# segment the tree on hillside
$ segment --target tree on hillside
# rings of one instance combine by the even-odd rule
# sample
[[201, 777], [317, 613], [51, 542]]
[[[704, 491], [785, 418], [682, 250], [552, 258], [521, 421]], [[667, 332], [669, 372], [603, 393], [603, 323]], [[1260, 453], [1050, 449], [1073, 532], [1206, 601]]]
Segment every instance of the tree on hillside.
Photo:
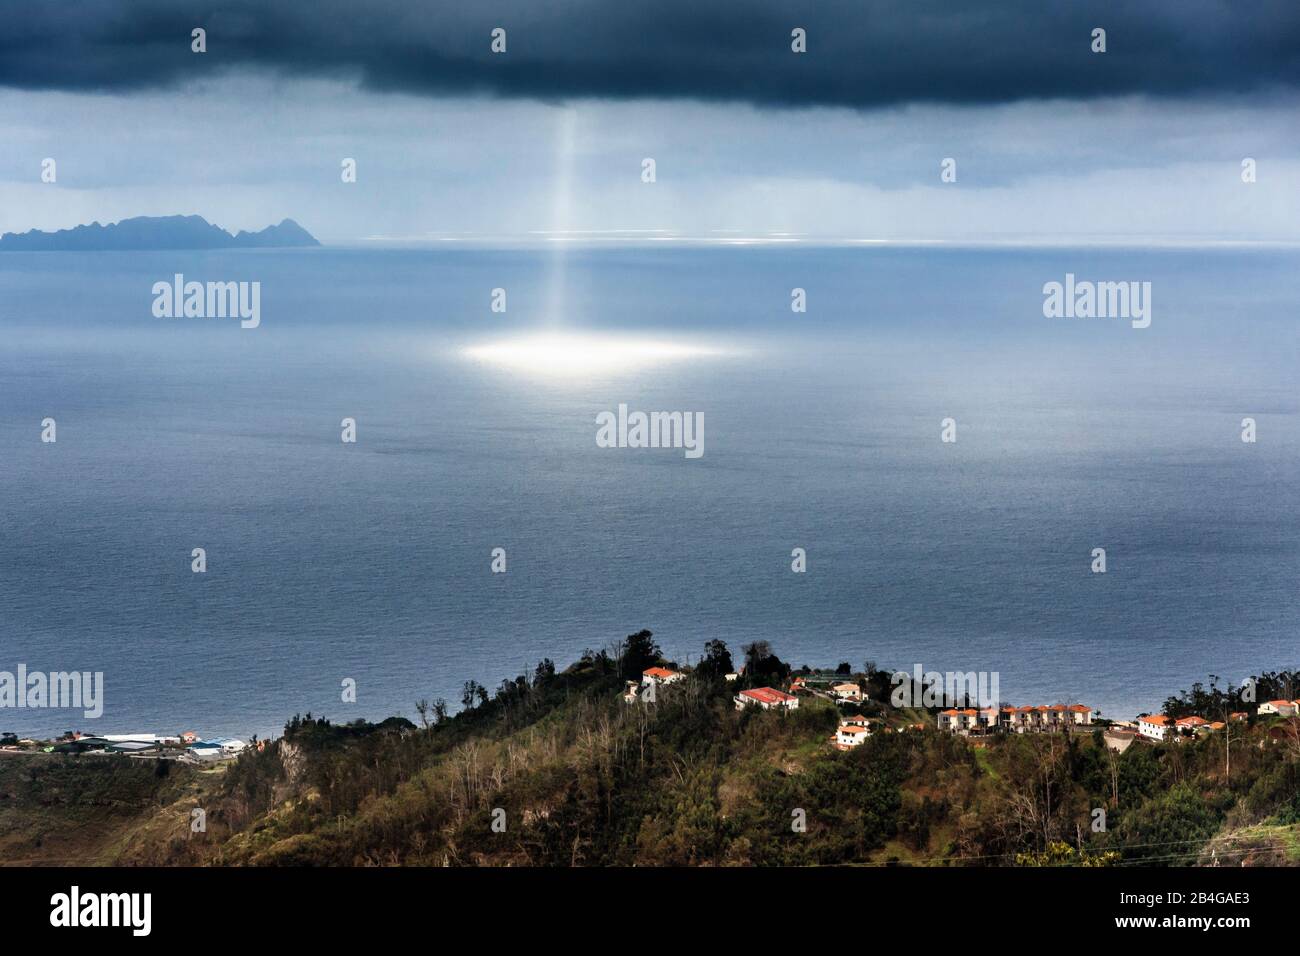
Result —
[[790, 673], [791, 667], [779, 659], [772, 650], [770, 643], [764, 640], [757, 640], [742, 647], [745, 657], [745, 675], [748, 682], [761, 684], [766, 680], [782, 680]]
[[464, 683], [461, 703], [466, 709], [470, 709], [481, 703], [485, 703], [489, 697], [487, 689], [476, 681], [472, 679]]
[[718, 679], [734, 671], [734, 664], [727, 645], [721, 640], [716, 639], [706, 642], [704, 654], [696, 670], [698, 674], [710, 680]]
[[627, 636], [620, 651], [621, 664], [620, 673], [624, 680], [639, 680], [645, 669], [658, 663], [661, 657], [661, 651], [654, 639], [651, 630], [645, 629]]

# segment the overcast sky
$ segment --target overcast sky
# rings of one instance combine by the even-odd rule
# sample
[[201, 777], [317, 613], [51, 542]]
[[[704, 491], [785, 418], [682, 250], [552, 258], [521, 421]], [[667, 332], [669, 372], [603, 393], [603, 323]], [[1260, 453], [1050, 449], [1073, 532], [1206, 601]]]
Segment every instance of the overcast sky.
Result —
[[[197, 213], [233, 231], [293, 217], [324, 240], [466, 236], [528, 238], [550, 231], [663, 230], [656, 234], [714, 238], [791, 234], [824, 238], [902, 239], [1163, 237], [1173, 239], [1300, 239], [1300, 5], [1291, 0], [1095, 2], [1024, 0], [821, 0], [799, 4], [750, 0], [437, 4], [383, 3], [142, 0], [73, 0], [35, 6], [0, 32], [0, 231], [55, 228], [144, 214]], [[490, 53], [490, 30], [507, 29], [507, 53]], [[192, 28], [206, 28], [208, 53], [190, 52]], [[808, 53], [790, 51], [792, 28], [806, 28]], [[1106, 28], [1107, 53], [1090, 51], [1092, 28]], [[46, 156], [58, 161], [56, 184], [39, 181]], [[357, 160], [356, 184], [339, 179], [344, 157]], [[940, 162], [956, 159], [957, 182], [940, 182]], [[1243, 184], [1240, 163], [1257, 160], [1258, 182]], [[645, 157], [657, 161], [657, 183], [640, 181]]]

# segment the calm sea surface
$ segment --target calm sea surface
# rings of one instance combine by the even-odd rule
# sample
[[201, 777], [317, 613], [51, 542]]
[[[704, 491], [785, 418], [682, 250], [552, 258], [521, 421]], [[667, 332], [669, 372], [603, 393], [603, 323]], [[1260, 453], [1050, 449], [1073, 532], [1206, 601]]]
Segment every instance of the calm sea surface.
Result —
[[[998, 671], [1003, 699], [1019, 704], [1079, 700], [1126, 718], [1210, 673], [1235, 681], [1263, 669], [1300, 664], [1300, 255], [1293, 251], [731, 247], [498, 250], [445, 247], [197, 253], [4, 254], [0, 271], [0, 669], [103, 671], [106, 713], [96, 722], [67, 711], [0, 711], [0, 730], [270, 734], [302, 710], [342, 719], [408, 714], [419, 697], [457, 700], [467, 678], [492, 686], [546, 656], [560, 664], [647, 626], [680, 661], [717, 637], [734, 647], [760, 637], [791, 662]], [[611, 335], [712, 349], [709, 355], [628, 366], [621, 351], [574, 369], [468, 360], [463, 348], [542, 334]], [[1151, 281], [1154, 321], [1143, 331], [1122, 320], [1046, 320], [1041, 286], [1070, 272], [1082, 279]], [[245, 331], [232, 319], [154, 319], [151, 286], [180, 272], [188, 279], [261, 281], [261, 328]], [[635, 409], [703, 412], [705, 454], [596, 447], [595, 415], [622, 403]], [[507, 549], [508, 574], [489, 573], [494, 547]], [[791, 288], [807, 289], [808, 313], [790, 312]], [[40, 421], [57, 419], [58, 443], [40, 443]], [[790, 573], [793, 547], [807, 549], [808, 573]], [[357, 419], [358, 443], [340, 442], [342, 418]], [[207, 574], [190, 572], [192, 548], [207, 549]], [[1107, 574], [1089, 572], [1094, 547], [1107, 549]], [[956, 419], [958, 442], [940, 443], [940, 421]], [[1239, 440], [1244, 416], [1258, 421], [1256, 444]], [[344, 678], [357, 681], [357, 704], [339, 700]], [[496, 287], [508, 290], [504, 315], [488, 308]]]

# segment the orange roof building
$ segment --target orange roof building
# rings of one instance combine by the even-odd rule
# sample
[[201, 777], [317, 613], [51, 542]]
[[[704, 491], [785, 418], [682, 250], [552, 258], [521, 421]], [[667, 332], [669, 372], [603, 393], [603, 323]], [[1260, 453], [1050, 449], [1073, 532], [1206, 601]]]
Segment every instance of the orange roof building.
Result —
[[774, 709], [784, 709], [789, 710], [798, 709], [799, 701], [797, 697], [769, 687], [761, 687], [741, 691], [735, 698], [736, 708], [740, 710], [748, 706], [757, 706], [765, 710]]
[[653, 683], [668, 684], [683, 679], [682, 673], [658, 666], [644, 669], [642, 673], [642, 683]]

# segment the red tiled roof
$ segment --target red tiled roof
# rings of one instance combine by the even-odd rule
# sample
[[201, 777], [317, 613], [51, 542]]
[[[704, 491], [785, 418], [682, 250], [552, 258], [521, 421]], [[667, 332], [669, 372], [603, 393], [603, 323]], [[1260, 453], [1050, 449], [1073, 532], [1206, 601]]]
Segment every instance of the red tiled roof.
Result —
[[762, 687], [741, 691], [741, 696], [746, 696], [759, 702], [771, 704], [782, 703], [797, 699], [774, 688]]
[[658, 678], [664, 678], [676, 676], [677, 672], [657, 666], [648, 668], [643, 671], [643, 676], [650, 676]]

